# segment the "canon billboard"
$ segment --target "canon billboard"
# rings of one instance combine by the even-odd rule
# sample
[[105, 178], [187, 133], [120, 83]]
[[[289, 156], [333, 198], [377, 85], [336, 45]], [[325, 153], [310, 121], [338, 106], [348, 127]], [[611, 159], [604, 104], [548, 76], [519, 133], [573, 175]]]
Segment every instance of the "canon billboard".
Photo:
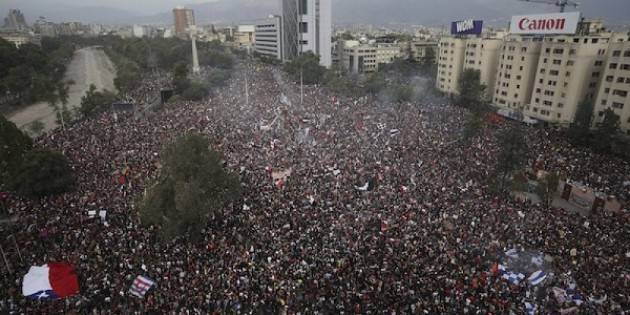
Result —
[[575, 34], [580, 20], [580, 12], [571, 12], [569, 13], [543, 14], [533, 15], [513, 16], [511, 21], [510, 32], [513, 34]]
[[467, 20], [452, 22], [451, 29], [451, 35], [478, 35], [482, 33], [483, 21], [471, 19]]

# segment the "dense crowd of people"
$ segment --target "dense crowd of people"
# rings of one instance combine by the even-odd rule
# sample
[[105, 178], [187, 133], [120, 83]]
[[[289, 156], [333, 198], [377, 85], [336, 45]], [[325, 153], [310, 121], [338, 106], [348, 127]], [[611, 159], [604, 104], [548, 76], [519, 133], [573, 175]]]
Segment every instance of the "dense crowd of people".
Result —
[[[506, 122], [488, 126], [471, 144], [460, 141], [467, 112], [442, 100], [393, 105], [368, 96], [354, 99], [336, 96], [319, 86], [306, 87], [303, 103], [294, 84], [284, 81], [277, 69], [268, 65], [239, 65], [227, 86], [216, 91], [205, 102], [176, 102], [142, 119], [108, 112], [38, 138], [37, 144], [62, 151], [72, 162], [78, 181], [76, 191], [36, 202], [8, 196], [8, 209], [18, 222], [2, 229], [16, 237], [1, 240], [4, 250], [19, 247], [20, 255], [11, 252], [6, 256], [14, 270], [0, 278], [0, 312], [14, 314], [105, 313], [128, 314], [526, 314], [525, 301], [538, 305], [537, 314], [630, 314], [630, 225], [626, 210], [619, 213], [598, 213], [587, 217], [491, 194], [488, 186], [493, 177], [497, 152], [496, 135], [514, 123]], [[214, 148], [223, 154], [228, 170], [239, 174], [243, 187], [242, 201], [225, 209], [225, 216], [211, 217], [202, 242], [194, 243], [181, 239], [159, 240], [155, 228], [142, 226], [134, 205], [160, 170], [160, 149], [184, 133], [200, 133], [210, 138]], [[571, 146], [557, 131], [528, 128], [529, 165], [541, 159], [546, 170], [563, 172], [575, 180], [617, 197], [625, 204], [630, 200], [630, 163]], [[21, 279], [30, 266], [65, 260], [75, 265], [80, 278], [80, 294], [62, 301], [33, 301], [21, 297]], [[506, 259], [505, 251], [515, 249], [544, 253], [554, 275], [537, 287], [504, 281], [495, 267]], [[562, 279], [571, 277], [585, 302], [558, 301], [548, 288], [562, 286]], [[128, 294], [129, 287], [138, 274], [154, 280], [156, 285], [143, 300]], [[88, 211], [106, 210], [106, 218], [90, 217]], [[244, 92], [245, 75], [249, 77], [249, 99]]]

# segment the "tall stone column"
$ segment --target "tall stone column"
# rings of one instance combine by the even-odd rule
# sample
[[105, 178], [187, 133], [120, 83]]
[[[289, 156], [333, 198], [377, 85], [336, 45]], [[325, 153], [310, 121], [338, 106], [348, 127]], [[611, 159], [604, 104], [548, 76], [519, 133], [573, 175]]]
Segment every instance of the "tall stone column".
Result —
[[199, 64], [198, 55], [196, 44], [196, 27], [192, 25], [191, 29], [192, 49], [192, 57], [193, 61], [192, 72], [196, 75], [200, 73], [200, 68]]

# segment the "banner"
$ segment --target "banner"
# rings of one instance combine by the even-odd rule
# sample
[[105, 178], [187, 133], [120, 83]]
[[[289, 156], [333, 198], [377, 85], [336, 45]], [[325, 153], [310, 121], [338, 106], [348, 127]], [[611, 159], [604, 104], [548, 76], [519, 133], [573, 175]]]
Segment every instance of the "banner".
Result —
[[511, 34], [528, 34], [533, 35], [556, 34], [576, 34], [581, 15], [579, 12], [570, 12], [568, 13], [540, 14], [536, 15], [531, 15], [513, 16], [511, 21], [510, 30]]
[[452, 22], [451, 27], [451, 35], [481, 35], [483, 26], [483, 21], [469, 19], [467, 20]]

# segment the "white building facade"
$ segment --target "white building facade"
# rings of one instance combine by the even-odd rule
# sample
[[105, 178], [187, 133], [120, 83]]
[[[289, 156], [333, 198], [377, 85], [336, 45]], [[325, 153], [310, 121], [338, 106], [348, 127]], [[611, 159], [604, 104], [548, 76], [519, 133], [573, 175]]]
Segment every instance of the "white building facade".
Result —
[[283, 36], [284, 56], [285, 60], [289, 60], [303, 53], [310, 51], [320, 56], [320, 64], [328, 68], [332, 65], [332, 7], [331, 0], [282, 0], [282, 15], [284, 32]]
[[282, 35], [282, 18], [279, 16], [273, 16], [269, 18], [255, 23], [254, 49], [256, 53], [265, 56], [279, 60], [283, 60]]

